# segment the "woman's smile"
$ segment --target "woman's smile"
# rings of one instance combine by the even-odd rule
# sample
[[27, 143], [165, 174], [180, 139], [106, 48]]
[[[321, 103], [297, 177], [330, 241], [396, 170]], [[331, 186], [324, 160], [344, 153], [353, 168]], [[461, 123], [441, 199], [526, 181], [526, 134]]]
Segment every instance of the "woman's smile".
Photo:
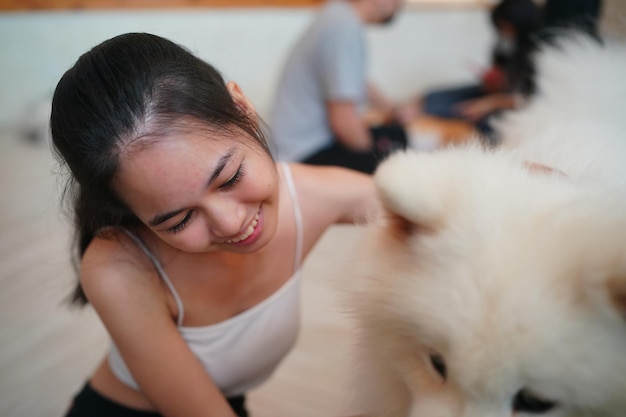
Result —
[[261, 212], [260, 208], [244, 231], [234, 238], [226, 241], [227, 244], [234, 244], [240, 246], [253, 244], [261, 233], [262, 229]]

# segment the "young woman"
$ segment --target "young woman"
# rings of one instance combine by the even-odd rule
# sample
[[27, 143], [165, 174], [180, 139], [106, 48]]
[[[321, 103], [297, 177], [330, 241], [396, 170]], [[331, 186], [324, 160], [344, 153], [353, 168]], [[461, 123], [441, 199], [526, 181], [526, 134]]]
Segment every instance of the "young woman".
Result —
[[215, 69], [173, 42], [150, 34], [125, 34], [106, 41], [84, 54], [59, 82], [54, 94], [51, 124], [54, 146], [71, 173], [68, 194], [73, 199], [81, 279], [73, 300], [92, 303], [113, 340], [113, 347], [76, 398], [66, 416], [245, 416], [244, 394], [267, 379], [295, 342], [299, 323], [299, 266], [325, 230], [334, 223], [365, 220], [377, 206], [372, 182], [368, 176], [344, 169], [274, 163], [252, 104], [233, 81], [226, 83]]

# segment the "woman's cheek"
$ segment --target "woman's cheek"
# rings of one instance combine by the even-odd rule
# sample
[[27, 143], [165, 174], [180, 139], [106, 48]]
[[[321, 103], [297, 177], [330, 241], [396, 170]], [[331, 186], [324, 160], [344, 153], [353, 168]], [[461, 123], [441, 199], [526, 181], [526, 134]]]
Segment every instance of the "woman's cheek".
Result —
[[208, 228], [203, 227], [202, 221], [198, 219], [190, 224], [183, 230], [175, 234], [169, 234], [163, 237], [163, 240], [170, 245], [180, 250], [191, 253], [205, 251], [209, 244]]
[[197, 219], [181, 234], [183, 239], [181, 243], [187, 249], [182, 249], [191, 252], [205, 251], [210, 243], [208, 228], [203, 220], [204, 219]]

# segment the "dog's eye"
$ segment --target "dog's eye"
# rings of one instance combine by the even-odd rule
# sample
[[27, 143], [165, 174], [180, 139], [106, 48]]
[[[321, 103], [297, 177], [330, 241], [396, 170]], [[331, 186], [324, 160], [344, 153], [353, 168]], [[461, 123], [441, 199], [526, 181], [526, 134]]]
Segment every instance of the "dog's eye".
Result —
[[556, 406], [555, 402], [543, 399], [537, 396], [525, 389], [518, 391], [513, 400], [513, 411], [536, 414], [540, 414], [548, 412]]
[[447, 375], [447, 370], [445, 362], [440, 354], [433, 353], [431, 354], [430, 355], [430, 360], [431, 364], [433, 367], [441, 377], [445, 380]]

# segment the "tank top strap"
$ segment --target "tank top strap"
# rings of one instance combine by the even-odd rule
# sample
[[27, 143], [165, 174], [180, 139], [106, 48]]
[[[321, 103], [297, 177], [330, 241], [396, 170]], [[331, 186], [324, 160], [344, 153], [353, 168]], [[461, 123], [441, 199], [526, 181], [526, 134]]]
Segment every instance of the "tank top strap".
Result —
[[184, 310], [182, 301], [174, 286], [159, 261], [142, 240], [136, 234], [125, 228], [121, 228], [122, 231], [138, 245], [153, 264], [157, 270], [158, 273], [168, 287], [174, 298], [178, 309], [177, 326], [182, 326], [184, 315]]
[[296, 191], [295, 185], [289, 165], [285, 162], [281, 162], [281, 166], [285, 174], [286, 184], [291, 198], [294, 214], [294, 218], [296, 226], [296, 240], [295, 257], [294, 261], [295, 271], [299, 269], [302, 257], [303, 237], [303, 226], [302, 217]]

